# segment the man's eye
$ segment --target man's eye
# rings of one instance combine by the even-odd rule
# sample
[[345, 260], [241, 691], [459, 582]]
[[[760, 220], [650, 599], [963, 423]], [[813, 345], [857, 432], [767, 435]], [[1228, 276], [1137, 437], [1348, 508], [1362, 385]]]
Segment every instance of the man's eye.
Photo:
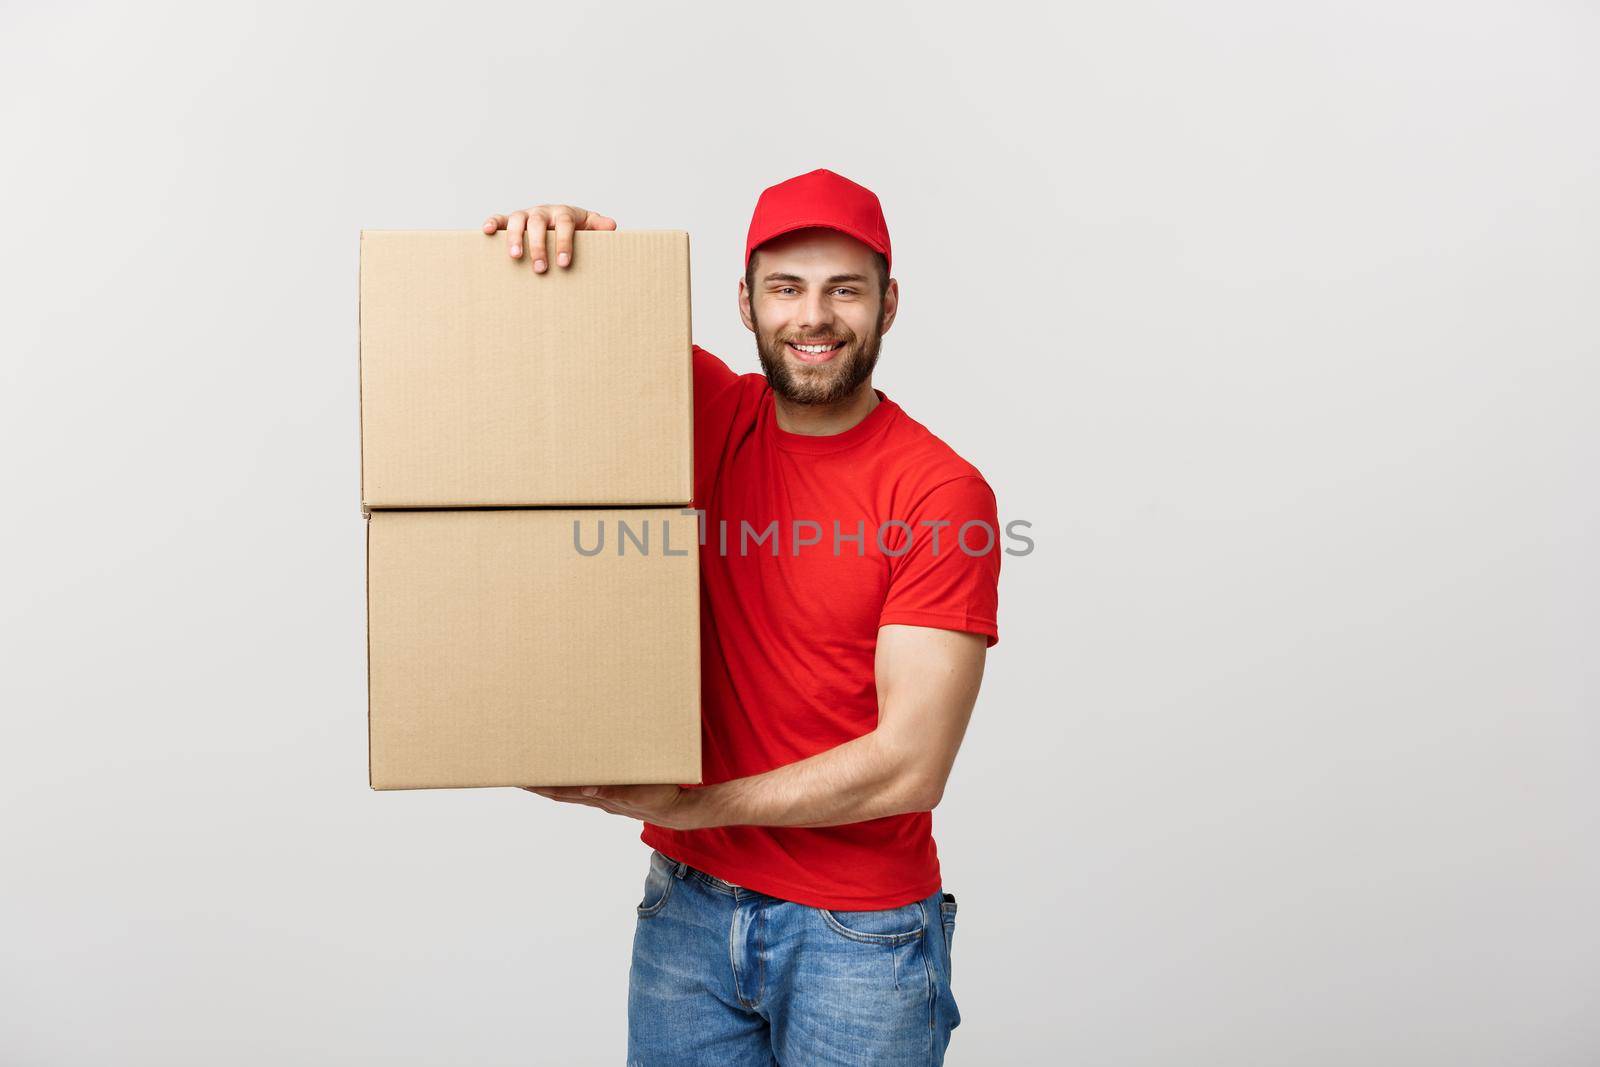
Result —
[[853, 294], [855, 291], [847, 287], [841, 287], [837, 289], [836, 288], [835, 292], [843, 292]]

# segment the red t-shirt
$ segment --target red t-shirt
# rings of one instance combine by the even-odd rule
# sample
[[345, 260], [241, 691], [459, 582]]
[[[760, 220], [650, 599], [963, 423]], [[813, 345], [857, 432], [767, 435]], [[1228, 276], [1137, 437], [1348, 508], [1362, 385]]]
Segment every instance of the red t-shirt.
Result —
[[[879, 626], [898, 623], [980, 633], [997, 643], [997, 587], [1002, 547], [994, 494], [977, 470], [879, 391], [879, 403], [859, 424], [835, 436], [787, 433], [777, 425], [772, 391], [761, 374], [735, 375], [719, 358], [694, 347], [696, 508], [702, 509], [702, 776], [706, 785], [766, 772], [836, 747], [876, 728], [878, 715], [874, 660]], [[815, 907], [844, 910], [892, 908], [923, 899], [942, 886], [929, 811], [826, 827], [727, 826], [682, 832], [646, 822], [640, 838], [648, 845], [736, 885]]]

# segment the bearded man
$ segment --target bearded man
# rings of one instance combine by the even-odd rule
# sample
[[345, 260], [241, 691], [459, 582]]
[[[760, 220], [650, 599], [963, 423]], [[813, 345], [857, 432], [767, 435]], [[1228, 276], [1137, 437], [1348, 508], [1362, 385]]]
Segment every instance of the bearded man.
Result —
[[[634, 1067], [939, 1064], [960, 1017], [950, 984], [956, 901], [943, 884], [931, 826], [979, 691], [987, 648], [997, 643], [998, 523], [994, 494], [979, 472], [872, 384], [880, 349], [899, 308], [888, 230], [875, 193], [821, 168], [772, 186], [760, 195], [749, 228], [737, 303], [765, 373], [740, 375], [700, 346], [693, 347], [695, 507], [701, 511], [703, 784], [530, 788], [543, 796], [638, 820], [652, 854], [637, 915], [628, 993], [628, 1063]], [[535, 276], [572, 265], [575, 230], [616, 230], [616, 220], [575, 206], [551, 204], [487, 220], [485, 234], [503, 233], [509, 256], [533, 258]]]

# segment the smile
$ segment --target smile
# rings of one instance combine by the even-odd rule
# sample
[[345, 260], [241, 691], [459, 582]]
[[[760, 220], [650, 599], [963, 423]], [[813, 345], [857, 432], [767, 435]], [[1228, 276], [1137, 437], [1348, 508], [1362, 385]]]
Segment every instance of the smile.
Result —
[[834, 353], [843, 346], [844, 342], [836, 342], [831, 344], [801, 345], [786, 342], [787, 348], [801, 361], [809, 363], [821, 363], [831, 359]]

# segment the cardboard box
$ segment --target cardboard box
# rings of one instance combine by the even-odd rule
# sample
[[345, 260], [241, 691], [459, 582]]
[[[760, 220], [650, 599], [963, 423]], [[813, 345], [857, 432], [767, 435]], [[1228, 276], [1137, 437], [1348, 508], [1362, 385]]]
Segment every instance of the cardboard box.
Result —
[[578, 232], [572, 266], [534, 274], [530, 255], [511, 261], [500, 239], [475, 231], [363, 231], [360, 269], [360, 365], [363, 503], [368, 508], [597, 505], [602, 506], [685, 505], [692, 499], [691, 349], [688, 235], [681, 231]]
[[700, 783], [701, 744], [697, 518], [672, 509], [372, 511], [368, 518], [369, 703], [370, 784], [374, 789], [635, 783]]

